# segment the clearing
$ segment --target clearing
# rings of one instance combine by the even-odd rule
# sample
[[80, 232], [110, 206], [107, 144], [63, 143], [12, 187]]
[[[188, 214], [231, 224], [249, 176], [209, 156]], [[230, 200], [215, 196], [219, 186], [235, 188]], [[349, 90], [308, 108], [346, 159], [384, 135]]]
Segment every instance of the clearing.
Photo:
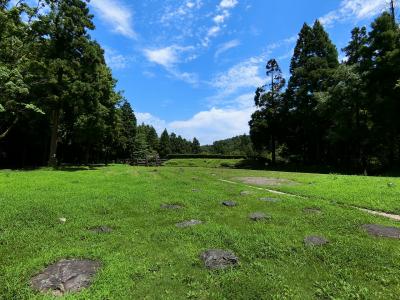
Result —
[[[71, 168], [59, 171], [42, 170], [30, 171], [0, 171], [0, 299], [52, 299], [53, 295], [64, 295], [66, 299], [359, 299], [395, 299], [400, 293], [400, 223], [381, 216], [369, 214], [354, 207], [400, 214], [400, 178], [308, 174], [241, 170], [215, 168], [223, 162], [201, 162], [214, 168], [192, 166], [193, 161], [182, 162], [170, 161], [167, 167], [156, 168], [134, 167], [118, 165], [100, 168]], [[60, 267], [72, 266], [72, 278], [56, 277], [56, 281], [45, 286], [62, 285], [46, 295], [35, 290], [33, 283], [43, 287], [42, 278], [49, 278], [49, 272]], [[86, 277], [78, 276], [84, 262], [90, 263], [83, 272]], [[268, 193], [267, 188], [288, 194]], [[252, 190], [249, 185], [261, 183]]]

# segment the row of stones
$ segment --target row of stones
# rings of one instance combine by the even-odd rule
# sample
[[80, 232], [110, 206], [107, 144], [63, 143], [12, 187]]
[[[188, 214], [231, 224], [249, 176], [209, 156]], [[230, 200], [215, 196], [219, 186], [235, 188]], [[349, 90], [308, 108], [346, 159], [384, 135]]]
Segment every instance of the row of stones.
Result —
[[[45, 293], [50, 292], [55, 296], [61, 296], [68, 292], [77, 292], [90, 285], [93, 277], [100, 268], [102, 264], [98, 261], [88, 260], [78, 260], [72, 259], [70, 260], [62, 260], [54, 264], [47, 267], [43, 272], [32, 278], [31, 283], [34, 289]], [[207, 269], [224, 269], [229, 267], [233, 267], [239, 264], [239, 258], [231, 251], [219, 249], [211, 249], [202, 253], [200, 257]], [[395, 227], [390, 227], [372, 224], [363, 225], [363, 229], [367, 231], [370, 235], [400, 239], [400, 229]], [[319, 236], [309, 236], [304, 239], [305, 246], [322, 246], [330, 242], [326, 238]], [[175, 224], [177, 227], [182, 228], [194, 226], [204, 223], [198, 220], [190, 220]], [[259, 221], [272, 218], [264, 213], [257, 212], [249, 215], [249, 218], [254, 221]], [[112, 228], [105, 226], [90, 228], [90, 231], [97, 233], [108, 233], [112, 232]], [[183, 209], [183, 206], [175, 204], [165, 204], [160, 207], [166, 209]], [[303, 212], [310, 213], [321, 213], [321, 210], [317, 208], [305, 208]], [[235, 207], [239, 204], [233, 201], [225, 201], [220, 204], [229, 207]], [[260, 198], [261, 201], [272, 202], [278, 202], [278, 199], [270, 198]], [[242, 192], [241, 195], [247, 195], [249, 192]]]

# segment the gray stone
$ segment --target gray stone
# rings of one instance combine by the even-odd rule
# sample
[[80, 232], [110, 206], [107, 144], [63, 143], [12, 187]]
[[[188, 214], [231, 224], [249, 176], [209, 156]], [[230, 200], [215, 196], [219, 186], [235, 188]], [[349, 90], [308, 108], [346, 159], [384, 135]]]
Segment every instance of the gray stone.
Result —
[[179, 223], [176, 224], [176, 227], [180, 228], [184, 228], [191, 227], [202, 224], [204, 222], [197, 220], [189, 220], [187, 221], [186, 221]]
[[265, 214], [265, 213], [260, 212], [256, 212], [251, 214], [250, 213], [249, 217], [251, 220], [256, 221], [261, 221], [266, 219], [270, 219], [272, 217], [270, 216]]
[[243, 191], [239, 194], [243, 196], [251, 195], [253, 193], [249, 191]]
[[327, 244], [329, 241], [323, 237], [317, 236], [309, 236], [304, 239], [305, 246], [321, 246]]
[[233, 207], [237, 206], [237, 203], [233, 201], [225, 201], [221, 203], [223, 204], [221, 205], [229, 207]]
[[162, 210], [163, 209], [176, 210], [183, 209], [183, 206], [176, 204], [165, 204], [161, 205]]
[[367, 231], [367, 233], [373, 236], [382, 237], [392, 238], [396, 239], [400, 239], [400, 228], [398, 227], [392, 227], [380, 225], [372, 224], [366, 224], [368, 225], [363, 225], [363, 229]]
[[113, 229], [107, 226], [100, 226], [96, 227], [90, 228], [90, 231], [94, 233], [100, 233], [98, 234], [105, 233], [110, 233], [114, 230]]
[[31, 279], [31, 285], [36, 290], [43, 293], [50, 293], [56, 296], [62, 296], [66, 293], [73, 293], [78, 292], [85, 288], [89, 287], [94, 276], [101, 266], [101, 263], [97, 261], [87, 260], [77, 260], [73, 259], [71, 260], [62, 260], [54, 264], [49, 266], [41, 273]]
[[313, 214], [321, 214], [322, 212], [320, 208], [314, 208], [310, 207], [308, 208], [304, 208], [303, 211], [304, 213]]
[[205, 267], [212, 270], [223, 269], [224, 269], [238, 265], [239, 261], [235, 254], [233, 253], [234, 252], [217, 249], [211, 249], [202, 253], [200, 257], [201, 259], [204, 263]]
[[260, 198], [261, 201], [265, 202], [269, 202], [273, 203], [280, 202], [280, 200], [275, 198], [265, 197], [264, 198]]
[[192, 192], [196, 193], [201, 191], [198, 189], [192, 189]]

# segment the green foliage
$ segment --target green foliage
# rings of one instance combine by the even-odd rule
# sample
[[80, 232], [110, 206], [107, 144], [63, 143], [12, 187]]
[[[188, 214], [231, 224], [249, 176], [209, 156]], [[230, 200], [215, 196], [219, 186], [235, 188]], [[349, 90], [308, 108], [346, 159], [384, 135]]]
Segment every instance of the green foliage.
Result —
[[203, 153], [208, 154], [228, 156], [251, 157], [255, 156], [255, 152], [253, 146], [250, 136], [246, 135], [239, 136], [224, 140], [214, 142], [213, 145], [203, 146], [202, 151]]
[[[291, 62], [290, 70], [291, 74], [284, 96], [276, 91], [273, 75], [267, 90], [263, 87], [256, 89], [255, 100], [258, 109], [253, 115], [250, 124], [252, 141], [257, 151], [269, 150], [274, 161], [275, 148], [279, 149], [278, 154], [280, 158], [286, 161], [311, 165], [328, 165], [366, 173], [370, 170], [400, 165], [400, 121], [397, 115], [400, 110], [399, 94], [400, 62], [400, 30], [390, 14], [385, 12], [372, 23], [370, 33], [365, 27], [353, 29], [351, 41], [343, 50], [347, 58], [339, 65], [338, 53], [321, 24], [317, 20], [312, 27], [306, 24], [301, 29]], [[276, 61], [272, 60], [268, 63], [270, 72], [280, 74]]]

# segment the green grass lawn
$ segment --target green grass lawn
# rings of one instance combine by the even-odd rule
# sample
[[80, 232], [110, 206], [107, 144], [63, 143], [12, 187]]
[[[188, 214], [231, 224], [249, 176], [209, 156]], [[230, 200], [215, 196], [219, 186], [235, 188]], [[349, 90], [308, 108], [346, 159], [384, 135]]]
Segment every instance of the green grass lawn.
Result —
[[234, 167], [243, 160], [241, 159], [171, 159], [173, 160], [168, 160], [165, 164], [165, 166], [174, 167], [195, 167], [216, 168], [232, 168]]
[[[353, 205], [392, 212], [400, 212], [400, 179], [390, 178], [285, 173], [207, 168], [178, 167], [170, 165], [166, 167], [156, 168], [117, 166], [94, 169], [72, 169], [61, 171], [40, 170], [34, 171], [0, 171], [0, 299], [53, 299], [33, 292], [28, 281], [46, 266], [63, 258], [85, 258], [101, 260], [102, 267], [91, 287], [77, 294], [66, 295], [65, 299], [398, 299], [400, 292], [400, 240], [371, 237], [359, 228], [364, 224], [400, 225], [394, 221], [364, 213], [348, 206]], [[260, 176], [292, 179], [299, 184], [273, 188], [307, 197], [278, 196], [240, 184], [236, 185], [218, 181], [224, 179], [231, 180], [242, 176]], [[240, 266], [223, 271], [210, 271], [204, 268], [199, 256], [202, 251], [212, 248], [231, 250], [239, 257]], [[322, 235], [331, 242], [323, 247], [306, 247], [302, 241], [309, 235]], [[203, 220], [204, 224], [186, 229], [176, 228], [175, 223], [191, 219]], [[249, 220], [248, 215], [253, 212], [263, 212], [272, 216], [271, 220], [257, 223]], [[87, 229], [99, 225], [111, 226], [114, 230], [111, 234], [94, 234]], [[176, 211], [162, 210], [159, 205], [168, 203], [184, 205], [184, 209]], [[302, 209], [315, 206], [322, 210], [323, 214], [305, 214]], [[233, 208], [220, 206], [223, 200], [234, 200], [240, 205]], [[259, 197], [275, 197], [282, 201], [275, 203], [261, 202]], [[249, 196], [239, 195], [244, 190], [253, 191]], [[60, 216], [68, 219], [64, 225], [59, 222]]]

